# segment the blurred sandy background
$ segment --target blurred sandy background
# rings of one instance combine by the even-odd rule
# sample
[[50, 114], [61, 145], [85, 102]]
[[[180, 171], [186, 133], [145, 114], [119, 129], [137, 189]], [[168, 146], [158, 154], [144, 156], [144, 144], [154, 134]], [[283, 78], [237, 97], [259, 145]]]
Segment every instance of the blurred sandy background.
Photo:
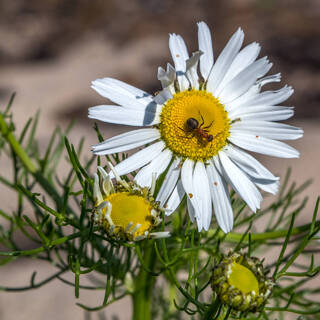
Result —
[[[261, 157], [263, 163], [274, 172], [283, 175], [288, 166], [292, 166], [294, 179], [301, 183], [312, 176], [314, 183], [308, 190], [310, 202], [298, 223], [306, 223], [310, 217], [320, 187], [319, 150], [320, 127], [318, 123], [320, 115], [320, 0], [234, 0], [224, 1], [204, 0], [184, 1], [162, 0], [99, 0], [1, 0], [0, 5], [0, 109], [5, 107], [12, 92], [16, 90], [17, 96], [13, 107], [16, 124], [21, 127], [37, 110], [41, 110], [41, 119], [38, 134], [41, 145], [46, 145], [53, 129], [58, 124], [64, 129], [72, 119], [78, 120], [71, 135], [71, 141], [76, 144], [82, 135], [86, 135], [86, 147], [89, 154], [89, 146], [97, 141], [92, 128], [94, 122], [87, 119], [87, 107], [106, 102], [90, 88], [90, 81], [103, 77], [114, 77], [153, 93], [160, 88], [156, 77], [158, 65], [164, 66], [171, 60], [168, 47], [168, 33], [180, 33], [186, 41], [189, 51], [197, 50], [197, 33], [196, 22], [203, 20], [209, 24], [213, 33], [215, 56], [219, 53], [232, 33], [241, 25], [246, 34], [245, 45], [255, 40], [262, 45], [261, 55], [268, 55], [273, 63], [272, 73], [282, 72], [282, 85], [287, 83], [295, 87], [295, 95], [285, 104], [296, 106], [296, 116], [290, 123], [303, 127], [305, 134], [303, 139], [293, 143], [301, 152], [300, 160], [286, 160]], [[40, 289], [21, 293], [0, 293], [0, 320], [47, 319], [85, 319], [84, 311], [76, 306], [72, 288], [56, 281]], [[54, 271], [45, 264], [25, 259], [0, 269], [0, 285], [20, 286], [27, 285], [33, 271], [38, 270], [38, 280]], [[127, 304], [112, 306], [106, 314], [109, 320], [114, 313], [121, 319], [129, 319], [131, 305]], [[97, 307], [103, 298], [95, 293], [82, 291], [79, 301]], [[126, 130], [126, 128], [114, 125], [101, 124], [100, 127], [106, 137]], [[11, 208], [11, 195], [0, 189], [0, 207]], [[0, 159], [0, 170], [9, 174], [7, 162]], [[86, 319], [98, 319], [98, 314], [94, 313]]]

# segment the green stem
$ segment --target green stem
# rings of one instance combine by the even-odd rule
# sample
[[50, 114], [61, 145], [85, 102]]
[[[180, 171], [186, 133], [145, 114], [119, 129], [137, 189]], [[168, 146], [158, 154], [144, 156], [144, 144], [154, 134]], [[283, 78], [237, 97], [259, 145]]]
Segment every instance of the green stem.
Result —
[[169, 314], [173, 314], [176, 310], [175, 303], [174, 305], [174, 301], [176, 298], [176, 286], [171, 282], [170, 281], [169, 288]]
[[41, 171], [37, 167], [24, 149], [19, 142], [12, 132], [12, 131], [8, 126], [2, 114], [0, 112], [0, 131], [2, 135], [9, 144], [13, 151], [20, 160], [23, 165], [34, 177], [37, 181], [48, 194], [53, 198], [56, 204], [59, 211], [63, 206], [63, 200], [56, 190], [43, 175]]
[[[0, 286], [0, 291], [16, 292], [30, 290], [28, 289], [33, 289], [38, 288], [57, 278], [67, 271], [67, 269], [63, 269], [42, 281], [37, 283], [34, 283], [34, 277], [32, 277], [31, 285], [30, 286], [18, 287], [4, 287]], [[35, 273], [34, 274], [35, 276]]]
[[38, 254], [47, 250], [55, 246], [60, 245], [70, 240], [80, 237], [85, 237], [89, 235], [90, 231], [91, 230], [87, 229], [86, 230], [79, 232], [73, 234], [68, 236], [62, 237], [58, 239], [51, 241], [47, 246], [43, 246], [38, 248], [28, 250], [18, 251], [4, 252], [0, 252], [0, 256], [29, 256]]
[[22, 163], [27, 169], [27, 170], [33, 174], [37, 171], [37, 169], [35, 165], [31, 160], [25, 151], [15, 137], [12, 132], [9, 128], [2, 114], [0, 112], [0, 129], [3, 136], [8, 142], [16, 155], [17, 155]]
[[[152, 289], [155, 281], [153, 276], [143, 268], [141, 267], [138, 275], [134, 281], [134, 291], [132, 295], [133, 311], [133, 320], [142, 320], [140, 319], [148, 320], [152, 320], [151, 309], [151, 303]], [[148, 270], [153, 270], [155, 263], [155, 253], [153, 249], [153, 241], [149, 240], [142, 244], [144, 246], [143, 255], [144, 264], [147, 266]]]
[[196, 306], [198, 307], [198, 311], [202, 310], [203, 309], [203, 305], [198, 300], [193, 298], [189, 293], [189, 292], [182, 287], [178, 281], [176, 277], [175, 273], [171, 267], [169, 267], [168, 270], [168, 274], [171, 280], [175, 285], [176, 287], [185, 297], [186, 298]]
[[[286, 236], [288, 232], [288, 230], [279, 230], [277, 231], [273, 231], [261, 233], [251, 233], [251, 241], [260, 241], [273, 239], [282, 238]], [[310, 227], [311, 227], [311, 223], [309, 223], [292, 229], [292, 231], [291, 235], [298, 235], [303, 233], [309, 231]], [[235, 233], [231, 232], [226, 235], [225, 240], [229, 242], [233, 242], [238, 243], [241, 238], [243, 237], [243, 233]], [[221, 231], [220, 230], [216, 238], [221, 238], [225, 236], [225, 234]], [[217, 231], [214, 229], [212, 229], [208, 231], [208, 237], [209, 237]], [[243, 240], [244, 241], [248, 241], [250, 235], [246, 235]], [[319, 220], [315, 225], [319, 225]]]
[[215, 316], [221, 306], [221, 303], [217, 298], [214, 303], [213, 302], [208, 310], [205, 314], [203, 319], [205, 320], [209, 320], [217, 318]]
[[320, 312], [320, 308], [318, 308], [311, 310], [301, 310], [289, 308], [273, 307], [266, 307], [265, 309], [269, 311], [280, 311], [296, 313], [298, 314], [305, 315], [319, 314]]

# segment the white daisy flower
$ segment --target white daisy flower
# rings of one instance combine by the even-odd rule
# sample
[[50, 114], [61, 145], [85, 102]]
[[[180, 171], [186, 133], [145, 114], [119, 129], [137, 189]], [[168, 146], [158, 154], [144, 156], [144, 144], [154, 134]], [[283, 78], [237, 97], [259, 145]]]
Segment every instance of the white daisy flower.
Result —
[[97, 156], [121, 152], [149, 144], [149, 146], [137, 152], [118, 164], [115, 168], [120, 176], [140, 169], [134, 180], [140, 185], [150, 187], [153, 173], [158, 176], [168, 168], [164, 181], [156, 198], [166, 209], [168, 215], [176, 210], [186, 193], [189, 214], [192, 221], [197, 221], [198, 230], [208, 230], [211, 220], [213, 207], [216, 218], [222, 230], [226, 233], [233, 229], [233, 215], [227, 184], [231, 186], [247, 204], [253, 212], [260, 208], [262, 197], [258, 189], [274, 194], [279, 190], [279, 178], [275, 176], [250, 155], [245, 150], [282, 158], [299, 158], [299, 152], [290, 146], [277, 140], [292, 140], [300, 138], [304, 132], [300, 129], [277, 121], [289, 119], [293, 114], [293, 108], [278, 105], [289, 98], [294, 90], [287, 86], [277, 91], [260, 91], [265, 84], [280, 81], [280, 74], [264, 77], [272, 65], [266, 57], [257, 60], [260, 50], [260, 45], [254, 42], [241, 49], [244, 34], [240, 27], [231, 38], [215, 62], [212, 45], [210, 30], [204, 22], [199, 22], [198, 27], [199, 50], [190, 57], [185, 43], [180, 35], [170, 34], [169, 45], [175, 67], [168, 64], [166, 71], [159, 66], [158, 77], [164, 90], [154, 96], [118, 80], [106, 78], [93, 81], [92, 88], [118, 105], [100, 105], [89, 109], [89, 117], [105, 122], [147, 127], [119, 135], [93, 146], [93, 151]]

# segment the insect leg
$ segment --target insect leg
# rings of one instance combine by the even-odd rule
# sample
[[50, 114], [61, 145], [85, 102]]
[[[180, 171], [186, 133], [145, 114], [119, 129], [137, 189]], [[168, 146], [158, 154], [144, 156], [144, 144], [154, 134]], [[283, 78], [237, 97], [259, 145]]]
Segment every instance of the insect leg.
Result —
[[203, 127], [203, 129], [207, 129], [211, 127], [213, 123], [213, 119], [210, 124], [207, 126]]
[[202, 122], [199, 126], [199, 127], [203, 127], [202, 126], [204, 123], [204, 119], [199, 110], [198, 111], [201, 118]]

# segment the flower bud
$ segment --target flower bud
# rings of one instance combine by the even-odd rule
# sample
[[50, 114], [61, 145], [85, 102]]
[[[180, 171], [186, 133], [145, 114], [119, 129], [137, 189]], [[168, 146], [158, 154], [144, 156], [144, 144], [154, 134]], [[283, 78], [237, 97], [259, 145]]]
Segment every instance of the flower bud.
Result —
[[212, 273], [211, 284], [213, 290], [217, 295], [221, 301], [223, 303], [231, 307], [235, 310], [240, 311], [256, 312], [262, 309], [270, 295], [274, 284], [272, 280], [266, 277], [262, 262], [257, 258], [253, 257], [249, 257], [245, 254], [231, 252], [226, 256], [224, 256], [221, 262], [215, 266]]

